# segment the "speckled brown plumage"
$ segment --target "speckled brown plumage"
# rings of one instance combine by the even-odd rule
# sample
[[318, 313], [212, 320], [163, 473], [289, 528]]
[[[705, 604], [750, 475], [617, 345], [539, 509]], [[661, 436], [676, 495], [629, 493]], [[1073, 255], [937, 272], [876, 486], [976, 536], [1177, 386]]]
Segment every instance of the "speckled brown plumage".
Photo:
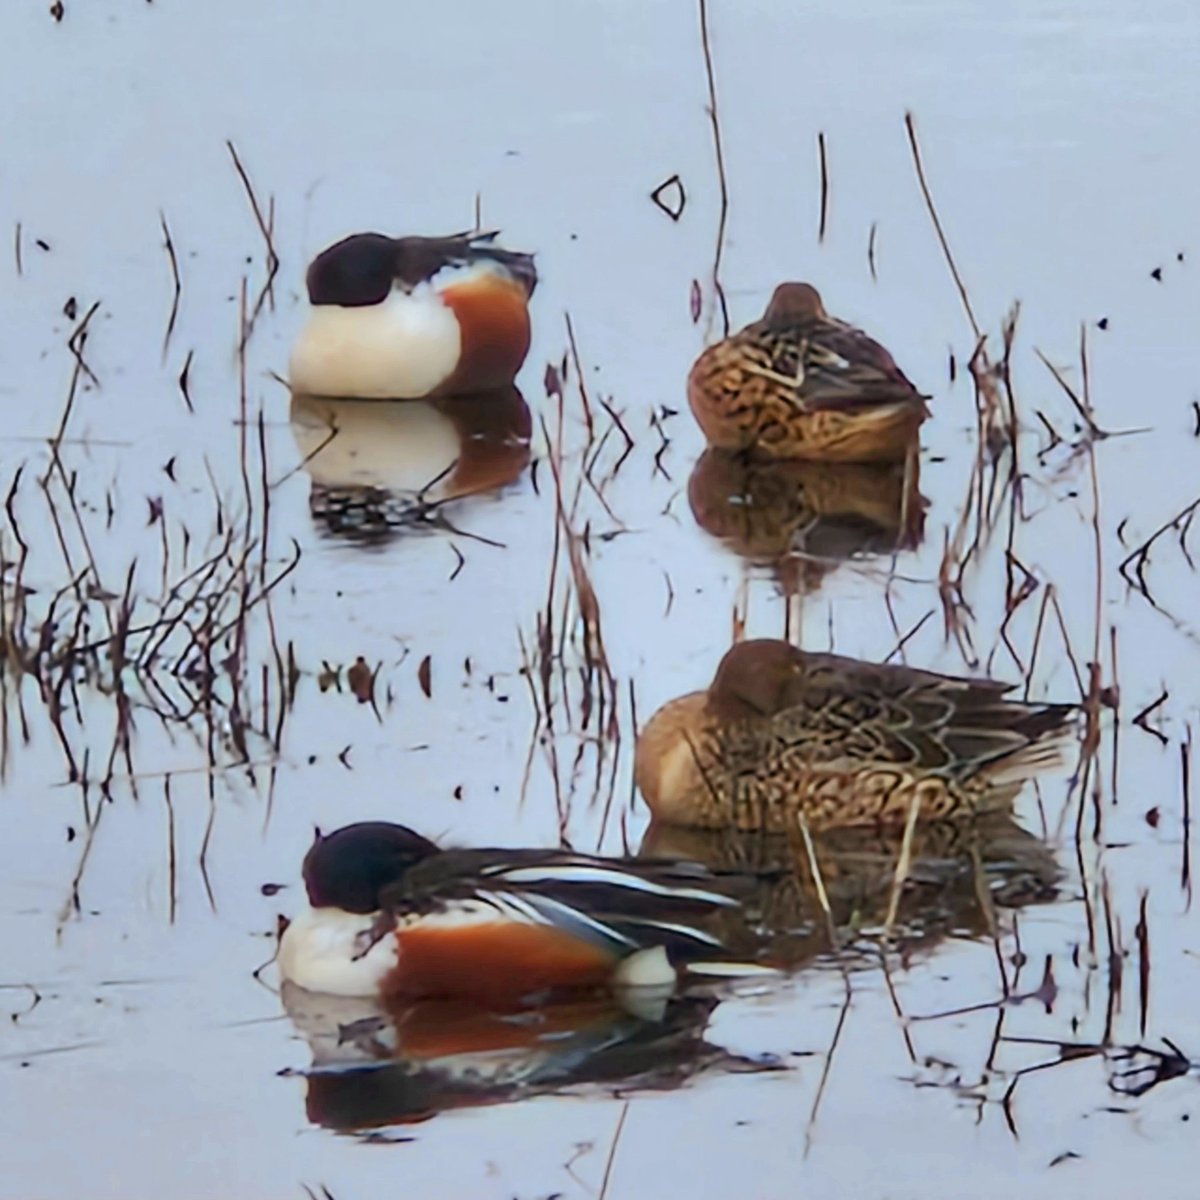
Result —
[[740, 643], [726, 654], [709, 689], [670, 701], [654, 715], [638, 737], [636, 779], [655, 817], [663, 821], [697, 827], [781, 830], [794, 829], [799, 812], [812, 829], [905, 820], [915, 800], [921, 819], [937, 819], [1007, 807], [1020, 781], [1057, 759], [1056, 736], [1064, 731], [1076, 709], [1070, 704], [1027, 703], [1005, 697], [1009, 684], [939, 675], [898, 665], [873, 664], [834, 655], [805, 653], [784, 642], [766, 639]]
[[767, 457], [813, 459], [835, 462], [902, 461], [927, 411], [924, 398], [896, 364], [889, 352], [865, 333], [827, 314], [817, 291], [806, 283], [786, 283], [777, 288], [763, 318], [702, 352], [688, 378], [688, 402], [710, 445], [735, 450], [751, 449]]

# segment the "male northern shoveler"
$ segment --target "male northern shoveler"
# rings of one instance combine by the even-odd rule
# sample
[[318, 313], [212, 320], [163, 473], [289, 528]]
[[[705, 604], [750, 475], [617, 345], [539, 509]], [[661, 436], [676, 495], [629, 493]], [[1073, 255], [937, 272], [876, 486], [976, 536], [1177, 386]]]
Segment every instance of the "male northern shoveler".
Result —
[[776, 288], [763, 318], [702, 352], [688, 376], [688, 397], [693, 412], [710, 445], [733, 450], [751, 450], [773, 458], [817, 459], [832, 462], [902, 461], [908, 453], [915, 433], [928, 414], [924, 397], [898, 367], [888, 351], [860, 330], [827, 315], [817, 290], [807, 283], [785, 283]]
[[1059, 760], [1062, 738], [1077, 708], [1073, 704], [1027, 703], [1005, 697], [1011, 685], [989, 680], [951, 677], [893, 664], [874, 664], [830, 654], [807, 654], [782, 641], [769, 639], [740, 642], [723, 657], [710, 688], [669, 701], [651, 718], [638, 739], [635, 767], [636, 780], [654, 816], [664, 822], [708, 828], [790, 830], [801, 815], [812, 829], [905, 820], [915, 800], [922, 819], [945, 818], [1008, 806], [1023, 779]]
[[305, 989], [340, 995], [380, 995], [389, 1001], [433, 996], [518, 1004], [563, 992], [614, 985], [665, 987], [676, 981], [674, 961], [721, 953], [719, 940], [702, 927], [717, 911], [736, 906], [737, 879], [720, 877], [695, 863], [595, 857], [564, 851], [532, 849], [443, 850], [406, 827], [383, 821], [349, 825], [315, 841], [302, 864], [309, 905], [286, 926], [277, 957], [282, 977]]
[[528, 302], [538, 279], [531, 255], [498, 248], [495, 232], [458, 234], [447, 237], [391, 237], [373, 232], [352, 235], [322, 251], [307, 269], [307, 290], [313, 310], [290, 355], [289, 383], [293, 391], [324, 396], [376, 399], [410, 399], [478, 392], [512, 384], [531, 344]]

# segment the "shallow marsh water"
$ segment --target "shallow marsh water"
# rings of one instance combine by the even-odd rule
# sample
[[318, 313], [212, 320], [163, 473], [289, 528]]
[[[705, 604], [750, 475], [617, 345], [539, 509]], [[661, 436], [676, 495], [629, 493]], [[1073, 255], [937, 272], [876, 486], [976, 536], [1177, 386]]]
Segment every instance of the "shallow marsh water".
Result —
[[[107, 639], [134, 559], [140, 620], [234, 528], [257, 539], [249, 594], [299, 561], [246, 620], [238, 721], [224, 675], [214, 720], [186, 718], [189, 694], [159, 670], [167, 700], [131, 675], [66, 689], [60, 741], [35, 679], [6, 674], [0, 870], [4, 1027], [0, 1040], [1, 1197], [295, 1197], [323, 1186], [339, 1200], [403, 1189], [408, 1195], [534, 1197], [607, 1196], [1088, 1196], [1193, 1194], [1197, 1081], [1188, 1074], [1133, 1097], [1114, 1090], [1115, 1054], [1083, 1057], [1013, 1083], [1016, 1070], [1057, 1058], [1057, 1043], [1175, 1044], [1200, 1060], [1200, 938], [1192, 908], [1182, 764], [1194, 761], [1200, 590], [1176, 531], [1156, 541], [1146, 575], [1159, 609], [1129, 588], [1117, 565], [1200, 491], [1196, 263], [1199, 14], [1180, 0], [1146, 13], [1136, 4], [712, 4], [709, 11], [731, 206], [721, 275], [735, 325], [754, 317], [779, 277], [813, 278], [833, 311], [865, 324], [933, 397], [918, 485], [929, 502], [920, 547], [783, 575], [748, 563], [695, 524], [687, 480], [703, 446], [683, 401], [686, 367], [720, 322], [711, 284], [719, 205], [696, 11], [690, 3], [477, 5], [142, 3], [69, 4], [60, 23], [36, 4], [0, 17], [12, 60], [0, 83], [6, 130], [0, 211], [14, 250], [0, 269], [0, 462], [5, 495], [22, 467], [2, 537], [6, 563], [30, 546], [22, 577], [36, 618], [77, 573], [89, 589], [87, 639]], [[1021, 678], [1047, 585], [1054, 585], [1078, 662], [1093, 657], [1096, 565], [1089, 452], [1054, 446], [1037, 412], [1072, 442], [1075, 411], [1034, 347], [1079, 387], [1079, 324], [1088, 325], [1089, 391], [1101, 427], [1149, 431], [1098, 442], [1102, 678], [1114, 682], [1109, 628], [1117, 629], [1119, 754], [1109, 715], [1079, 833], [1069, 766], [1019, 798], [1020, 823], [1049, 842], [1063, 876], [1057, 900], [1001, 911], [999, 944], [1014, 997], [1004, 1006], [993, 939], [955, 925], [889, 967], [900, 1018], [882, 970], [807, 961], [786, 984], [717, 1005], [703, 1036], [732, 1053], [780, 1056], [786, 1071], [705, 1075], [674, 1094], [547, 1096], [398, 1127], [398, 1145], [318, 1129], [304, 1116], [306, 1045], [255, 972], [297, 890], [262, 895], [263, 883], [291, 883], [314, 826], [385, 816], [455, 841], [637, 847], [648, 821], [630, 791], [633, 717], [706, 682], [735, 628], [874, 659], [902, 647], [910, 664]], [[478, 194], [483, 222], [540, 256], [534, 347], [519, 383], [531, 413], [533, 472], [508, 455], [491, 491], [422, 513], [394, 536], [339, 535], [313, 497], [339, 485], [277, 380], [300, 319], [303, 264], [323, 244], [353, 228], [442, 232], [472, 224]], [[566, 348], [569, 311], [600, 436], [617, 410], [636, 444], [601, 496], [585, 484], [573, 522], [591, 530], [587, 568], [599, 600], [621, 739], [595, 739], [576, 690], [545, 739], [521, 667], [546, 599], [557, 519], [541, 421], [559, 427], [542, 375]], [[1022, 665], [1003, 646], [1008, 504], [963, 579], [973, 655], [945, 632], [937, 574], [971, 488], [976, 416], [967, 363], [975, 342], [923, 206], [902, 119], [912, 110], [938, 208], [994, 354], [1007, 308], [1022, 301], [1012, 362], [1026, 480], [1011, 549], [1039, 584], [1006, 627]], [[246, 344], [244, 394], [239, 385], [239, 294], [252, 311], [267, 274], [264, 247], [225, 141], [231, 140], [272, 223], [280, 269]], [[1032, 672], [1034, 695], [1074, 699], [1080, 690], [1052, 619]], [[573, 489], [586, 432], [573, 370], [565, 386], [564, 466]], [[648, 196], [674, 172], [688, 198], [676, 224]], [[163, 351], [173, 293], [160, 216], [169, 227], [182, 281], [178, 321]], [[818, 130], [828, 139], [827, 236], [819, 243]], [[351, 692], [346, 670], [360, 655], [376, 673], [372, 705]], [[412, 447], [371, 426], [364, 441], [391, 465]], [[73, 375], [79, 375], [55, 476], [47, 441], [58, 430]], [[135, 719], [128, 750], [112, 754], [121, 696]], [[66, 339], [95, 303], [80, 368]], [[442, 455], [455, 434], [433, 419], [420, 427]], [[1165, 691], [1151, 735], [1130, 722]], [[614, 432], [595, 473], [605, 479], [623, 446]], [[170, 647], [195, 655], [182, 620]], [[289, 644], [299, 673], [285, 706]]]

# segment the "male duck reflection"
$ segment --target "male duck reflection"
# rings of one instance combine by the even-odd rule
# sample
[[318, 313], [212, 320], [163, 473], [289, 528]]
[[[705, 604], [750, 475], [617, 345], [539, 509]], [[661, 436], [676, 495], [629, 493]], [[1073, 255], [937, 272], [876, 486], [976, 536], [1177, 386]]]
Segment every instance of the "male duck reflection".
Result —
[[381, 1009], [373, 1001], [316, 994], [285, 984], [281, 994], [290, 1019], [311, 1048], [313, 1066], [306, 1070], [306, 1114], [313, 1123], [347, 1132], [422, 1121], [448, 1110], [500, 1104], [547, 1094], [586, 1094], [595, 1089], [669, 1090], [681, 1087], [702, 1073], [776, 1071], [781, 1064], [770, 1058], [749, 1058], [727, 1050], [704, 1037], [708, 1021], [720, 1000], [714, 996], [678, 996], [662, 1000], [646, 1013], [629, 1008], [626, 996], [595, 994], [575, 997], [531, 1014], [498, 1012], [461, 1001], [417, 1000]]
[[915, 802], [922, 819], [943, 818], [1006, 807], [1025, 778], [1059, 760], [1062, 737], [1077, 708], [1073, 704], [1025, 703], [1005, 696], [1011, 685], [989, 680], [951, 677], [898, 665], [868, 663], [835, 655], [806, 653], [780, 640], [743, 641], [724, 655], [710, 688], [669, 701], [648, 722], [637, 741], [635, 778], [654, 816], [664, 822], [708, 828], [787, 830], [801, 814], [812, 828], [905, 820]]
[[532, 416], [518, 388], [511, 387], [466, 395], [390, 404], [371, 400], [320, 398], [292, 392], [291, 425], [304, 470], [311, 477], [310, 510], [324, 530], [335, 535], [366, 541], [381, 541], [427, 521], [436, 507], [450, 500], [499, 490], [516, 479], [529, 463]]
[[771, 458], [817, 459], [832, 462], [902, 461], [927, 414], [925, 399], [896, 364], [888, 350], [861, 331], [827, 314], [817, 290], [807, 283], [783, 283], [775, 291], [762, 319], [703, 351], [688, 378], [688, 397], [693, 412], [710, 445], [732, 450], [751, 450]]
[[447, 237], [390, 237], [376, 233], [354, 234], [320, 252], [307, 270], [307, 290], [313, 310], [290, 355], [289, 384], [294, 391], [326, 396], [372, 399], [411, 399], [469, 393], [511, 385], [526, 356], [530, 341], [529, 301], [538, 280], [532, 256], [495, 246], [496, 232], [458, 234]]
[[[305, 856], [303, 874], [310, 906], [294, 918], [281, 937], [278, 962], [282, 978], [308, 990], [347, 996], [381, 995], [386, 1001], [426, 997], [463, 998], [484, 1003], [532, 1003], [564, 993], [607, 986], [670, 987], [676, 980], [676, 963], [721, 953], [720, 941], [703, 927], [718, 911], [736, 905], [737, 877], [721, 877], [696, 863], [597, 857], [556, 850], [524, 849], [443, 850], [406, 827], [381, 821], [349, 825], [317, 840]], [[707, 973], [723, 973], [716, 963], [697, 968]]]

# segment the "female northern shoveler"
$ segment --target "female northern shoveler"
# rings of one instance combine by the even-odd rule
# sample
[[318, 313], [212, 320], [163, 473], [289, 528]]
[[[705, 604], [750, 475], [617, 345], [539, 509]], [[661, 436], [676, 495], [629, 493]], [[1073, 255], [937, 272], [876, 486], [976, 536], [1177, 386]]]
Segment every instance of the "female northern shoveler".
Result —
[[670, 956], [682, 959], [720, 951], [720, 942], [702, 927], [718, 910], [737, 905], [734, 879], [721, 879], [697, 863], [596, 857], [555, 850], [518, 849], [443, 850], [406, 827], [380, 821], [349, 825], [315, 841], [302, 864], [310, 908], [294, 917], [281, 938], [278, 961], [282, 978], [308, 990], [343, 995], [380, 995], [389, 1000], [423, 997], [466, 998], [483, 1002], [520, 1003], [548, 995], [614, 984], [663, 987], [676, 981]]
[[772, 458], [816, 459], [833, 462], [902, 461], [907, 454], [915, 433], [928, 414], [924, 398], [899, 368], [888, 351], [863, 332], [827, 315], [817, 290], [807, 283], [786, 283], [777, 287], [762, 319], [703, 351], [688, 376], [690, 407], [710, 444], [730, 450], [753, 450]]
[[874, 664], [829, 654], [807, 654], [780, 640], [740, 642], [723, 657], [710, 688], [668, 702], [652, 717], [637, 740], [635, 777], [656, 819], [700, 828], [793, 829], [800, 813], [812, 829], [905, 820], [915, 800], [921, 818], [935, 819], [1005, 807], [1022, 780], [1059, 759], [1061, 738], [1077, 708], [1073, 704], [1027, 703], [1004, 697], [1011, 684], [946, 676], [898, 665]]
[[496, 247], [496, 232], [453, 235], [441, 238], [415, 237], [392, 238], [375, 232], [352, 235], [322, 251], [307, 269], [307, 286], [312, 312], [291, 353], [289, 383], [293, 391], [325, 396], [377, 399], [409, 399], [477, 392], [511, 385], [526, 356], [530, 341], [528, 302], [538, 281], [532, 256]]

